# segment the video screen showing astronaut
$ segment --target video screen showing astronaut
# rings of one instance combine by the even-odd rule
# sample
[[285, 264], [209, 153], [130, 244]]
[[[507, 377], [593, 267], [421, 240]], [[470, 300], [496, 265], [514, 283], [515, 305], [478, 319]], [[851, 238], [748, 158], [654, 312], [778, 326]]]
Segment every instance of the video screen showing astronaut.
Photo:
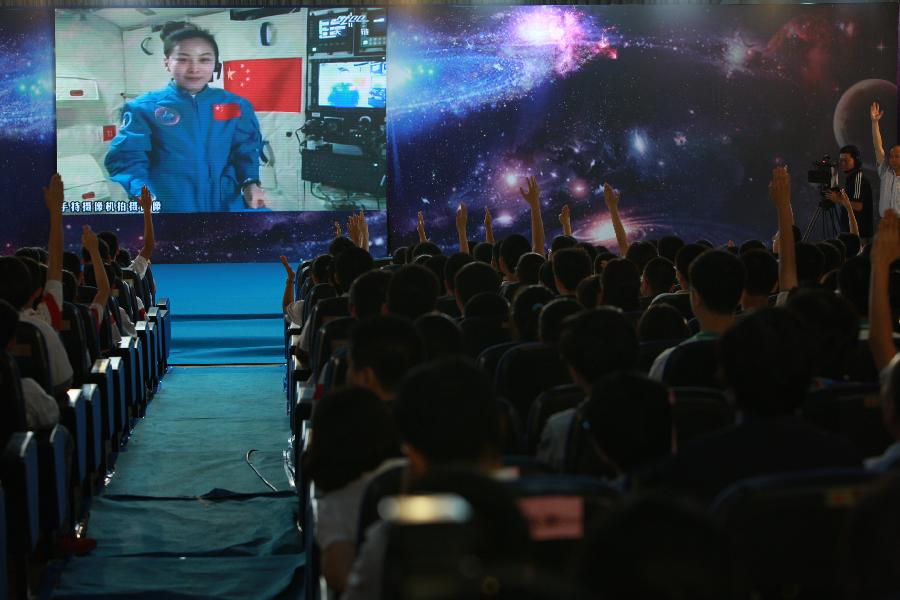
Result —
[[[387, 203], [384, 182], [384, 160], [373, 163], [371, 153], [384, 148], [383, 127], [369, 126], [364, 137], [341, 130], [343, 144], [329, 144], [314, 133], [321, 115], [309, 112], [319, 91], [310, 87], [310, 70], [322, 57], [310, 45], [307, 8], [224, 8], [154, 9], [104, 8], [56, 11], [57, 166], [66, 184], [67, 213], [136, 213], [143, 188], [153, 197], [154, 211], [164, 213], [380, 210]], [[330, 28], [352, 44], [327, 54], [352, 58], [360, 29], [366, 24], [366, 9], [346, 10], [331, 20]], [[370, 89], [361, 101], [373, 112], [366, 124], [384, 123], [383, 87], [380, 106], [372, 105]], [[365, 182], [354, 176], [354, 160], [366, 166]]]
[[804, 228], [816, 207], [819, 191], [806, 183], [806, 170], [826, 152], [835, 158], [842, 144], [858, 145], [870, 180], [877, 183], [867, 107], [875, 100], [888, 107], [882, 129], [891, 140], [896, 130], [897, 4], [840, 5], [625, 6], [397, 7], [390, 10], [389, 46], [390, 96], [388, 111], [392, 182], [390, 226], [393, 246], [414, 242], [417, 212], [424, 211], [429, 236], [447, 250], [456, 246], [455, 212], [460, 201], [468, 205], [470, 239], [483, 239], [482, 214], [489, 207], [498, 239], [513, 232], [529, 235], [528, 207], [518, 193], [528, 175], [536, 177], [542, 191], [543, 212], [548, 241], [562, 230], [555, 216], [568, 204], [576, 238], [615, 248], [615, 235], [601, 192], [605, 181], [621, 191], [620, 213], [630, 239], [654, 239], [673, 232], [690, 241], [706, 237], [716, 244], [771, 238], [777, 222], [766, 189], [774, 165], [785, 164], [791, 169], [796, 222]]

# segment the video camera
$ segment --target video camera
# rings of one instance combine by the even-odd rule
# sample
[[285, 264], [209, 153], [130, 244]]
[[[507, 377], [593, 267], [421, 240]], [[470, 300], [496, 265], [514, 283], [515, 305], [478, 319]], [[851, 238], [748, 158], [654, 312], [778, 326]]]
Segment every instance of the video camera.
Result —
[[830, 191], [840, 191], [840, 187], [838, 184], [838, 166], [837, 162], [833, 161], [830, 156], [826, 154], [822, 158], [817, 160], [812, 163], [812, 169], [808, 170], [807, 181], [812, 184], [818, 185], [820, 194], [819, 207], [824, 209], [835, 208], [835, 204], [826, 198], [826, 193]]

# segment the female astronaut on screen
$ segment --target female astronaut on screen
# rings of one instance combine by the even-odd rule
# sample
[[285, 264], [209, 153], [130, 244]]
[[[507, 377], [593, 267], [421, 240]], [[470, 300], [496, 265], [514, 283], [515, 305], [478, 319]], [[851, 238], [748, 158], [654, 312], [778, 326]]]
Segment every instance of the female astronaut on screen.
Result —
[[169, 22], [160, 33], [164, 44], [165, 68], [173, 75], [168, 87], [144, 94], [125, 104], [120, 132], [112, 141], [104, 162], [112, 180], [121, 184], [131, 197], [139, 196], [141, 188], [145, 184], [160, 203], [162, 212], [214, 212], [266, 208], [265, 195], [259, 184], [259, 161], [262, 143], [259, 124], [253, 109], [247, 100], [230, 92], [207, 86], [219, 65], [219, 50], [214, 37], [208, 32], [186, 22]]

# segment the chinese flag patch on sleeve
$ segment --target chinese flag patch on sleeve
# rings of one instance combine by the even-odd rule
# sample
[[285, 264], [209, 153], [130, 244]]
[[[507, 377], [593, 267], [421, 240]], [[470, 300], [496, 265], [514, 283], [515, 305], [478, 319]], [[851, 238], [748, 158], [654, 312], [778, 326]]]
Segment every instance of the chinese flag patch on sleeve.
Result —
[[213, 104], [213, 116], [215, 120], [223, 121], [241, 117], [241, 108], [239, 103], [226, 103], [222, 104]]

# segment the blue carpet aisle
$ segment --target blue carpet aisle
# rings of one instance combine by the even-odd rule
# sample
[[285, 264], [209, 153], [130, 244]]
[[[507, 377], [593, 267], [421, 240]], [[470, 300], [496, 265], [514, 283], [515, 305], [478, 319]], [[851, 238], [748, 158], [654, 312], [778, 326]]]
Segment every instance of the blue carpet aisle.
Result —
[[270, 364], [283, 362], [283, 320], [280, 306], [286, 273], [280, 264], [254, 263], [233, 263], [229, 264], [154, 264], [153, 269], [156, 281], [165, 283], [159, 295], [173, 299], [173, 321], [172, 332], [175, 343], [168, 361], [173, 365], [250, 364]]
[[[71, 559], [64, 568], [53, 598], [284, 598], [300, 596], [303, 560], [301, 541], [294, 526], [295, 495], [289, 491], [281, 456], [289, 435], [289, 425], [283, 411], [282, 366], [172, 368], [118, 460], [115, 477], [93, 505], [88, 531], [99, 543], [91, 556]], [[252, 448], [251, 462], [280, 492], [272, 492], [245, 462], [244, 454]]]

